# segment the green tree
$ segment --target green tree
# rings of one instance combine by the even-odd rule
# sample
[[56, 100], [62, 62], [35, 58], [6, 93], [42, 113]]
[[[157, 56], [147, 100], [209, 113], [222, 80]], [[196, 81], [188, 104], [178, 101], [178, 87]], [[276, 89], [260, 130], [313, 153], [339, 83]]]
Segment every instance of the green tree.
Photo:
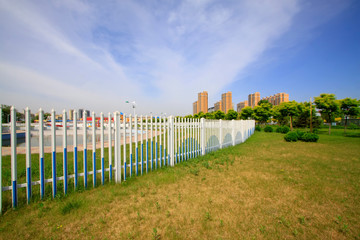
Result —
[[252, 108], [248, 106], [248, 107], [243, 108], [240, 113], [240, 119], [246, 120], [252, 118], [253, 116], [253, 110]]
[[319, 97], [315, 97], [315, 101], [316, 108], [320, 110], [320, 113], [323, 119], [325, 119], [329, 125], [329, 136], [331, 133], [331, 124], [333, 121], [335, 117], [339, 112], [340, 110], [339, 103], [336, 99], [335, 95], [333, 94], [320, 94], [320, 96]]
[[[310, 126], [310, 102], [301, 102], [303, 103], [298, 103], [299, 115], [294, 118], [293, 122], [293, 126], [297, 127], [301, 127], [301, 128]], [[321, 124], [321, 118], [317, 116], [316, 117], [316, 112], [314, 107], [312, 107], [312, 126], [316, 128], [320, 126]]]
[[207, 119], [215, 119], [214, 113], [213, 112], [209, 112], [207, 113], [203, 116]]
[[284, 102], [280, 104], [279, 111], [280, 113], [283, 117], [288, 116], [290, 117], [290, 126], [291, 132], [293, 129], [293, 117], [299, 115], [300, 111], [300, 107], [298, 103], [296, 101], [292, 101], [290, 102]]
[[287, 125], [289, 121], [289, 117], [287, 116], [283, 116], [280, 112], [281, 106], [279, 105], [277, 105], [273, 107], [272, 111], [272, 115], [274, 119], [275, 120], [276, 120], [279, 125]]
[[344, 98], [346, 99], [340, 100], [340, 108], [341, 112], [344, 116], [345, 120], [345, 123], [344, 132], [346, 132], [347, 124], [347, 119], [350, 117], [355, 117], [359, 115], [360, 114], [360, 110], [359, 106], [360, 102], [356, 99], [348, 98]]
[[238, 115], [238, 114], [235, 110], [231, 109], [230, 109], [226, 115], [225, 118], [227, 120], [234, 120], [232, 119], [236, 120]]
[[11, 106], [7, 105], [2, 105], [2, 123], [7, 123], [10, 118], [10, 114]]
[[187, 115], [183, 118], [192, 118], [194, 117], [190, 114], [191, 115]]
[[263, 99], [259, 101], [258, 104], [259, 105], [266, 104], [267, 103], [271, 105], [271, 109], [273, 106], [268, 100], [266, 100]]
[[260, 101], [258, 106], [254, 107], [254, 111], [253, 115], [254, 119], [260, 122], [261, 123], [266, 123], [272, 115], [272, 104], [267, 101], [264, 100], [263, 102]]
[[220, 110], [216, 111], [214, 115], [215, 117], [215, 119], [225, 119], [225, 113]]

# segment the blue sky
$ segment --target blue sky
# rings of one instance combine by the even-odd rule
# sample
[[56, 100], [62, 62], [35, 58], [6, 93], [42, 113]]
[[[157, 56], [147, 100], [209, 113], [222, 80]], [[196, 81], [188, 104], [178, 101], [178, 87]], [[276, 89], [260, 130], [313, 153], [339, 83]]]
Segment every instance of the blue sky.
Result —
[[190, 113], [198, 92], [205, 90], [209, 91], [209, 106], [219, 100], [223, 92], [232, 91], [234, 104], [247, 99], [248, 94], [259, 91], [262, 97], [279, 92], [289, 92], [291, 100], [305, 101], [324, 92], [335, 93], [338, 98], [351, 97], [360, 99], [360, 2], [355, 0], [282, 0], [272, 1], [268, 0], [216, 1], [209, 0], [189, 1], [82, 1], [73, 0], [33, 1], [0, 1], [0, 103], [14, 105], [20, 110], [28, 106], [35, 112], [41, 107], [48, 111], [52, 108], [58, 110], [74, 108], [85, 108], [98, 113], [118, 111], [131, 113], [131, 108], [124, 101], [137, 101], [137, 114], [162, 113], [181, 115]]

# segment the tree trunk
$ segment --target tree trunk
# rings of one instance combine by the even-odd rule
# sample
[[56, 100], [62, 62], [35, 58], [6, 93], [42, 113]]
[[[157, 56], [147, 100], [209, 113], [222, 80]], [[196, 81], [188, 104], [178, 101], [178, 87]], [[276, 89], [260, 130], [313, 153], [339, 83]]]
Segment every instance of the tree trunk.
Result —
[[344, 133], [346, 133], [347, 123], [347, 116], [345, 116], [345, 120]]
[[293, 130], [292, 117], [291, 115], [290, 117], [290, 128], [292, 132]]

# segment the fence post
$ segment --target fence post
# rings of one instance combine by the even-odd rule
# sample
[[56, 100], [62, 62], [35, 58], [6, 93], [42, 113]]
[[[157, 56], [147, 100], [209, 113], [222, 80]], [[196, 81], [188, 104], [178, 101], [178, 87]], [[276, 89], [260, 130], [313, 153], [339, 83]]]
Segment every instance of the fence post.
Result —
[[0, 214], [2, 214], [2, 108], [0, 104], [0, 137], [1, 135], [0, 142]]
[[42, 109], [40, 107], [39, 112], [39, 144], [40, 150], [39, 159], [40, 177], [40, 195], [41, 199], [43, 199], [45, 192], [44, 171], [44, 128], [43, 123], [44, 113]]
[[115, 142], [114, 146], [115, 158], [115, 169], [116, 167], [115, 174], [115, 181], [116, 183], [120, 183], [121, 181], [121, 167], [120, 160], [119, 162], [121, 152], [120, 151], [120, 121], [119, 112], [115, 112], [114, 116], [115, 118]]
[[65, 196], [67, 194], [68, 180], [67, 162], [67, 115], [66, 110], [63, 110], [63, 148], [63, 172], [64, 182], [63, 180], [64, 188], [64, 192]]
[[204, 123], [205, 119], [203, 118], [201, 118], [200, 126], [201, 130], [201, 154], [204, 155], [205, 155], [205, 125]]
[[14, 208], [17, 207], [17, 156], [16, 147], [17, 143], [16, 132], [16, 111], [14, 106], [12, 106], [11, 109], [11, 169], [12, 189], [12, 205]]
[[57, 186], [56, 169], [56, 123], [55, 116], [56, 114], [54, 109], [52, 109], [51, 118], [51, 137], [52, 155], [52, 186], [53, 198], [55, 198], [57, 191], [56, 184]]
[[84, 187], [87, 188], [87, 179], [88, 175], [87, 166], [87, 117], [86, 110], [84, 110], [83, 113], [83, 160], [84, 178]]
[[223, 139], [222, 134], [223, 136], [222, 123], [222, 119], [220, 119], [219, 122], [219, 136], [220, 140], [219, 138], [220, 149], [222, 149], [222, 144], [223, 140], [221, 139]]
[[96, 118], [95, 112], [92, 112], [92, 156], [93, 164], [92, 162], [93, 172], [93, 187], [96, 187]]
[[[31, 141], [30, 143], [31, 137], [31, 120], [30, 111], [28, 107], [26, 109], [25, 123], [26, 121], [26, 170], [27, 190], [27, 202], [29, 205], [32, 193], [32, 187], [31, 189], [32, 184], [31, 175]], [[2, 123], [1, 121], [0, 119], [0, 123]], [[0, 136], [2, 136], [1, 133]], [[1, 182], [1, 177], [0, 180]], [[1, 187], [0, 190], [1, 192]]]
[[77, 111], [74, 110], [73, 115], [73, 138], [74, 158], [74, 186], [76, 190], [78, 186], [78, 162], [77, 145]]
[[169, 119], [169, 146], [170, 162], [170, 166], [174, 167], [174, 138], [173, 140], [174, 136], [174, 130], [173, 126], [174, 128], [173, 121], [173, 116], [170, 116]]
[[236, 120], [232, 119], [232, 145], [235, 146], [235, 121]]
[[104, 150], [104, 115], [102, 111], [100, 114], [100, 121], [101, 141], [101, 181], [102, 185], [104, 185], [105, 177], [105, 167]]
[[109, 167], [109, 180], [111, 183], [112, 179], [112, 125], [111, 127], [112, 121], [112, 117], [110, 111], [108, 114], [108, 151], [109, 157], [108, 161]]
[[[126, 142], [127, 144], [126, 137], [126, 116], [127, 115], [123, 114], [123, 138], [124, 136], [123, 141], [123, 157], [124, 161], [123, 159], [124, 167], [124, 181], [126, 181], [127, 168], [127, 164], [126, 159], [127, 159], [126, 154]], [[120, 168], [122, 167], [120, 161]], [[121, 148], [119, 148], [119, 151], [121, 151]], [[121, 179], [121, 175], [120, 173], [120, 177]], [[117, 145], [113, 146], [116, 147], [116, 146]], [[116, 132], [115, 133], [116, 135]], [[120, 152], [119, 153], [120, 155]]]

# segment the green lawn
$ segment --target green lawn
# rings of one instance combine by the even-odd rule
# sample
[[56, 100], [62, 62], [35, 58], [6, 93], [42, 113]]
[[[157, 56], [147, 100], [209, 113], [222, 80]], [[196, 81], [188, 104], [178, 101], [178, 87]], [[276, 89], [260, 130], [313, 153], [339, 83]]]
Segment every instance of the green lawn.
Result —
[[245, 143], [214, 152], [178, 165], [173, 168], [164, 168], [140, 177], [133, 178], [122, 184], [109, 184], [85, 191], [70, 193], [67, 197], [60, 196], [54, 200], [41, 201], [37, 200], [28, 206], [25, 205], [16, 210], [8, 210], [0, 219], [0, 239], [21, 239], [25, 238], [54, 239], [194, 239], [285, 239], [293, 238], [308, 239], [360, 239], [360, 145], [359, 130], [348, 131], [352, 137], [346, 137], [335, 128], [332, 135], [321, 134], [318, 143], [308, 143], [302, 142], [290, 143], [283, 141], [283, 134], [257, 132]]

